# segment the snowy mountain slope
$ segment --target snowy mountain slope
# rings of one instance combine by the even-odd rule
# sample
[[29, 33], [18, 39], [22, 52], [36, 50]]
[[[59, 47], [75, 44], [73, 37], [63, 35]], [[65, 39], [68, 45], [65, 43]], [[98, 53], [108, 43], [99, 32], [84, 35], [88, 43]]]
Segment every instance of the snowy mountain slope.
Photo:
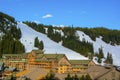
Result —
[[22, 38], [20, 39], [21, 41], [25, 46], [26, 52], [29, 52], [34, 49], [38, 49], [34, 47], [34, 41], [35, 37], [38, 37], [38, 39], [43, 41], [44, 45], [44, 49], [45, 53], [49, 53], [50, 54], [54, 53], [57, 54], [55, 53], [60, 54], [61, 53], [66, 55], [68, 58], [69, 59], [78, 59], [76, 60], [80, 59], [78, 60], [83, 59], [89, 59], [85, 57], [76, 52], [73, 51], [69, 49], [64, 47], [48, 38], [45, 34], [40, 33], [34, 30], [26, 25], [22, 23], [18, 23], [18, 26], [21, 30], [22, 34]]
[[94, 41], [87, 35], [83, 32], [81, 31], [77, 31], [78, 36], [79, 34], [79, 38], [82, 42], [83, 37], [86, 41], [93, 43], [94, 51], [94, 52], [98, 52], [98, 49], [102, 47], [103, 48], [104, 56], [106, 57], [107, 56], [107, 52], [112, 53], [113, 59], [113, 64], [118, 65], [120, 66], [120, 54], [119, 49], [120, 51], [120, 44], [119, 46], [117, 45], [113, 46], [104, 42], [101, 38], [103, 37], [96, 38], [96, 41]]
[[[60, 53], [67, 54], [65, 55], [69, 58], [67, 59], [87, 59], [87, 58], [83, 56], [78, 53], [71, 50], [62, 46], [61, 47], [62, 42], [62, 40], [59, 44], [55, 42], [50, 39], [44, 34], [37, 32], [31, 28], [26, 25], [22, 23], [18, 23], [18, 27], [20, 28], [22, 32], [22, 36], [21, 41], [25, 46], [26, 50], [26, 52], [30, 52], [33, 49], [38, 49], [34, 47], [34, 41], [35, 37], [37, 37], [44, 42], [44, 49], [45, 53], [49, 53], [49, 54], [53, 53], [57, 54], [56, 53], [58, 54]], [[96, 41], [94, 41], [87, 35], [83, 32], [81, 31], [77, 31], [77, 33], [79, 37], [80, 41], [81, 39], [81, 42], [84, 37], [86, 41], [93, 43], [94, 51], [94, 52], [98, 52], [98, 49], [102, 47], [103, 49], [103, 50], [105, 57], [107, 56], [107, 52], [112, 53], [113, 58], [113, 62], [115, 65], [119, 65], [120, 67], [120, 62], [119, 60], [120, 56], [119, 49], [120, 51], [120, 46], [113, 46], [104, 42], [101, 38], [103, 37], [96, 38]], [[64, 35], [63, 32], [62, 35]], [[60, 32], [62, 31], [57, 31]]]

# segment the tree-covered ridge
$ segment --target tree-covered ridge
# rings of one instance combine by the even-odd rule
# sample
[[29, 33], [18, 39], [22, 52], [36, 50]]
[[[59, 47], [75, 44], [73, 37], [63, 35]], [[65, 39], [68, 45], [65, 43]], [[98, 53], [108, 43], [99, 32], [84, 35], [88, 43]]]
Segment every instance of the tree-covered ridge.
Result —
[[[62, 45], [77, 52], [82, 54], [83, 55], [87, 57], [87, 55], [88, 57], [90, 52], [92, 56], [94, 55], [93, 48], [93, 44], [88, 42], [84, 39], [82, 40], [84, 41], [80, 41], [79, 38], [79, 36], [77, 36], [76, 31], [76, 29], [72, 27], [66, 27], [62, 28], [58, 27], [59, 28], [55, 27], [51, 26], [53, 25], [42, 25], [42, 27], [38, 26], [40, 24], [36, 24], [35, 22], [30, 22], [26, 21], [28, 22], [23, 22], [35, 30], [39, 31], [37, 32], [41, 32], [44, 33], [41, 31], [44, 31], [46, 27], [46, 35], [52, 40], [58, 43], [58, 42], [62, 42]], [[64, 35], [61, 35], [61, 34], [62, 31]], [[61, 32], [60, 31], [61, 29]]]
[[9, 34], [15, 38], [16, 39], [20, 39], [21, 37], [21, 31], [18, 27], [17, 29], [17, 24], [14, 18], [8, 15], [1, 12], [0, 13], [0, 32], [4, 34]]
[[0, 13], [0, 35], [1, 33], [0, 40], [0, 54], [14, 54], [26, 52], [25, 51], [24, 45], [20, 42], [19, 38], [20, 39], [22, 35], [21, 32], [20, 28], [17, 28], [17, 24], [14, 18], [8, 15], [1, 12]]
[[22, 22], [24, 23], [33, 29], [37, 31], [45, 34], [45, 25], [42, 24], [38, 24], [34, 22], [24, 21], [26, 22]]
[[67, 27], [63, 29], [64, 35], [62, 38], [63, 43], [62, 44], [62, 45], [71, 49], [77, 52], [82, 54], [83, 55], [87, 57], [87, 56], [91, 56], [89, 54], [90, 52], [92, 56], [94, 54], [93, 49], [93, 44], [85, 41], [85, 40], [80, 41], [79, 38], [79, 36], [77, 36], [76, 31], [73, 27]]
[[12, 22], [15, 23], [15, 19], [12, 17], [4, 13], [0, 12], [0, 23], [4, 22], [5, 19], [7, 19]]
[[[33, 29], [44, 34], [47, 34], [48, 37], [52, 40], [56, 42], [60, 42], [61, 41], [61, 34], [57, 31], [56, 30], [58, 30], [58, 28], [53, 27], [52, 25], [44, 25], [44, 24], [38, 24], [34, 22], [28, 22], [28, 21], [22, 22], [24, 23]], [[47, 28], [45, 29], [45, 28]], [[46, 30], [47, 29], [47, 30]]]
[[80, 30], [84, 32], [85, 32], [85, 34], [89, 35], [95, 42], [96, 38], [97, 37], [102, 36], [102, 40], [106, 42], [106, 43], [110, 43], [112, 45], [116, 45], [114, 44], [120, 45], [120, 30], [112, 30], [105, 28], [101, 27], [95, 28], [81, 28], [79, 27], [75, 29]]
[[[91, 39], [95, 41], [96, 39], [96, 37], [102, 36], [102, 40], [106, 42], [106, 43], [110, 43], [112, 45], [116, 45], [114, 44], [120, 45], [120, 30], [111, 30], [103, 27], [89, 28], [84, 28], [78, 27], [73, 29], [78, 30], [84, 31], [83, 32], [91, 37]], [[52, 32], [51, 35], [53, 36], [50, 36], [54, 38], [50, 38], [53, 40], [57, 42], [61, 41], [60, 37], [61, 37], [60, 33], [56, 31], [54, 32], [53, 31], [55, 30], [64, 30], [64, 28], [58, 27], [54, 27], [51, 25], [37, 24], [35, 22], [31, 22], [25, 21], [27, 22], [23, 22], [26, 24], [37, 31], [45, 34], [46, 32], [45, 33], [45, 28], [49, 28], [47, 29], [54, 28], [50, 30], [53, 30]], [[56, 40], [55, 38], [56, 34], [58, 36], [59, 36]], [[49, 37], [49, 34], [48, 35]]]
[[50, 25], [46, 26], [48, 27], [47, 34], [48, 37], [52, 40], [56, 42], [60, 42], [62, 39], [61, 33], [57, 31], [56, 32], [56, 28], [55, 30], [54, 27]]
[[0, 13], [0, 32], [7, 33], [8, 30], [9, 32], [10, 26], [14, 27], [12, 26], [16, 26], [16, 23], [14, 18], [8, 15], [1, 12]]

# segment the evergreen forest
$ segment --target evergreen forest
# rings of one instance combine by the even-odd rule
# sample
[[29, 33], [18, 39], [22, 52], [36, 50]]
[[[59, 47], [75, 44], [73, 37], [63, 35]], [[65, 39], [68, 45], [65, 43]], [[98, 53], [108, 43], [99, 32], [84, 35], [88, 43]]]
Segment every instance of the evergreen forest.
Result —
[[20, 28], [17, 28], [17, 23], [13, 17], [9, 16], [8, 15], [1, 12], [0, 13], [0, 36], [1, 34], [0, 39], [0, 55], [3, 54], [18, 54], [26, 52], [25, 51], [24, 45], [20, 42], [20, 39], [22, 35]]

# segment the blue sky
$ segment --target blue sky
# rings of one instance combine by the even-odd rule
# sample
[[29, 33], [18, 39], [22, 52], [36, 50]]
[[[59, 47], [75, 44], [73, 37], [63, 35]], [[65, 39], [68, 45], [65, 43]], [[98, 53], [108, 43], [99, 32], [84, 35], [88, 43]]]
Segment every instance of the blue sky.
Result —
[[24, 21], [28, 20], [29, 21], [33, 21], [45, 24], [58, 25], [64, 25], [71, 26], [71, 25], [83, 27], [102, 27], [100, 26], [106, 27], [110, 29], [119, 29], [120, 31], [120, 0], [0, 0], [0, 11], [10, 15], [14, 17], [18, 21]]

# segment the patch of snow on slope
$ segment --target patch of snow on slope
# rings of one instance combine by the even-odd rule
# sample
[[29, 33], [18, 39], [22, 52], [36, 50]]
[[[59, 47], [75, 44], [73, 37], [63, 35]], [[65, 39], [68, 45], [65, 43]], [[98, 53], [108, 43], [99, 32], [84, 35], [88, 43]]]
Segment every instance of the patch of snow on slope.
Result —
[[104, 56], [107, 57], [107, 53], [110, 52], [108, 53], [112, 53], [113, 61], [114, 66], [115, 65], [119, 65], [120, 67], [120, 54], [119, 49], [120, 51], [120, 45], [117, 45], [113, 46], [104, 42], [101, 38], [100, 36], [100, 38], [96, 38], [96, 41], [94, 41], [87, 35], [83, 32], [81, 31], [77, 31], [77, 33], [80, 37], [79, 38], [82, 42], [82, 40], [84, 37], [86, 41], [93, 43], [94, 51], [94, 52], [98, 52], [98, 49], [102, 47], [103, 48]]
[[18, 23], [18, 27], [21, 29], [22, 35], [21, 41], [24, 45], [26, 49], [26, 52], [29, 52], [34, 49], [38, 49], [34, 47], [34, 41], [35, 37], [38, 37], [38, 39], [43, 41], [44, 45], [44, 49], [45, 53], [49, 54], [47, 53], [52, 54], [54, 53], [57, 54], [55, 53], [60, 54], [61, 53], [66, 55], [68, 59], [74, 59], [78, 60], [79, 59], [80, 60], [85, 59], [89, 59], [83, 56], [78, 53], [71, 50], [62, 46], [60, 46], [62, 45], [55, 42], [50, 39], [44, 34], [38, 32], [34, 30], [26, 25], [22, 23]]
[[79, 35], [79, 40], [82, 41], [83, 39], [83, 38], [87, 41], [91, 42], [92, 43], [93, 42], [91, 38], [83, 32], [81, 31], [77, 31], [78, 37]]
[[93, 60], [95, 64], [99, 65], [98, 60], [98, 58], [97, 57], [93, 57]]
[[64, 36], [64, 34], [62, 30], [55, 30], [61, 34], [61, 36]]

